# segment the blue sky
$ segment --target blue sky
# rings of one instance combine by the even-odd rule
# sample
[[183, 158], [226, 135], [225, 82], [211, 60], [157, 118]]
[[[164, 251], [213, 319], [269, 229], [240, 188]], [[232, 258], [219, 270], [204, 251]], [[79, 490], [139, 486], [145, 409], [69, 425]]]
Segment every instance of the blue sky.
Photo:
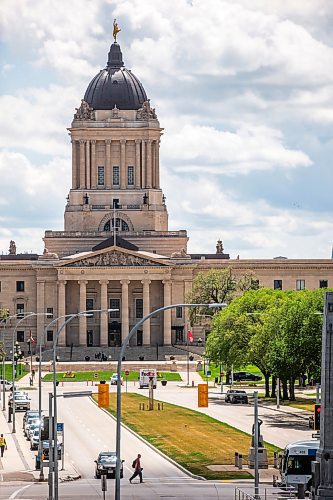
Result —
[[0, 252], [8, 253], [10, 238], [15, 240], [19, 251], [43, 252], [42, 237], [45, 229], [62, 230], [65, 201], [70, 187], [71, 151], [67, 129], [91, 79], [105, 65], [110, 44], [113, 18], [117, 17], [121, 30], [119, 38], [125, 64], [142, 82], [164, 130], [161, 146], [161, 181], [167, 200], [170, 230], [187, 229], [190, 239], [188, 249], [192, 252], [214, 252], [217, 238], [223, 239], [225, 251], [235, 258], [270, 258], [281, 255], [291, 258], [330, 258], [333, 239], [332, 201], [333, 35], [330, 28], [333, 15], [333, 6], [331, 0], [291, 0], [284, 2], [277, 0], [145, 0], [108, 1], [104, 0], [3, 0], [1, 10], [1, 90], [0, 171], [2, 188], [0, 194]]

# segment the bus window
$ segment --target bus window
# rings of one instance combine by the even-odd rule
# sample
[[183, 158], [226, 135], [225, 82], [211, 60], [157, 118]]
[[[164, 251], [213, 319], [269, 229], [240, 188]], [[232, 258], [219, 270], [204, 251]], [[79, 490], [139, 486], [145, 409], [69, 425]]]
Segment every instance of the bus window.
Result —
[[316, 458], [312, 456], [302, 455], [289, 455], [287, 463], [287, 475], [311, 475], [311, 461]]

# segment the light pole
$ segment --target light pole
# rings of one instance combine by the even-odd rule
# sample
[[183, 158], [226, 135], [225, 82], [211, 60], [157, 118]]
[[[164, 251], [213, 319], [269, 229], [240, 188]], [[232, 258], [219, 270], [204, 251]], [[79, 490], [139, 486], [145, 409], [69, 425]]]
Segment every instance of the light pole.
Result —
[[[56, 379], [56, 351], [58, 339], [61, 333], [68, 323], [77, 317], [84, 316], [89, 316], [96, 312], [111, 312], [118, 311], [118, 309], [95, 309], [93, 310], [82, 311], [68, 316], [67, 318], [58, 330], [53, 340], [53, 414], [53, 425], [50, 424], [50, 428], [52, 432], [49, 437], [49, 500], [58, 500], [58, 460], [57, 437], [57, 395], [56, 386], [57, 388]], [[49, 413], [50, 422], [52, 422], [51, 414]], [[52, 405], [50, 402], [49, 408], [51, 411]]]
[[120, 477], [121, 461], [120, 454], [121, 432], [121, 365], [125, 350], [130, 340], [140, 326], [147, 320], [160, 312], [170, 309], [180, 307], [188, 308], [199, 307], [217, 308], [222, 307], [226, 307], [226, 304], [215, 303], [213, 304], [175, 304], [162, 307], [155, 310], [150, 313], [137, 322], [124, 340], [118, 355], [117, 376], [117, 402], [116, 425], [116, 467], [115, 490], [115, 500], [120, 500]]

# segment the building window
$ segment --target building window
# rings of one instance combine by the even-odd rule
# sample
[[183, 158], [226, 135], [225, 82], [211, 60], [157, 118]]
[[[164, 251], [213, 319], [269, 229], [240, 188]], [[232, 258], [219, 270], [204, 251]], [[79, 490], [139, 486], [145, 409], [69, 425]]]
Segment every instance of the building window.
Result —
[[24, 342], [25, 340], [24, 331], [17, 331], [17, 342]]
[[19, 292], [24, 292], [24, 281], [16, 281], [16, 291]]
[[119, 185], [119, 166], [113, 166], [113, 185]]
[[120, 299], [110, 299], [110, 309], [119, 309], [116, 311], [110, 312], [110, 318], [120, 318]]
[[305, 288], [305, 280], [301, 279], [297, 280], [296, 281], [296, 290], [304, 290]]
[[99, 186], [103, 186], [104, 184], [104, 166], [98, 166], [98, 184]]
[[87, 311], [95, 309], [94, 308], [94, 299], [92, 298], [87, 298], [86, 301], [86, 309]]
[[0, 293], [2, 291], [1, 288], [1, 280], [0, 283]]
[[320, 280], [319, 283], [319, 288], [328, 288], [328, 280]]
[[274, 280], [274, 289], [277, 290], [282, 290], [282, 280]]
[[[127, 231], [129, 231], [129, 227], [127, 223], [123, 220], [118, 218], [116, 218], [116, 230]], [[103, 230], [107, 232], [112, 230], [113, 232], [114, 219], [111, 219], [105, 223]], [[120, 228], [121, 226], [121, 230]]]
[[20, 318], [24, 317], [24, 304], [20, 303], [19, 302], [16, 306], [16, 313], [18, 318]]
[[46, 313], [47, 311], [47, 319], [52, 319], [53, 317], [53, 308], [47, 308]]
[[53, 330], [47, 330], [47, 341], [49, 342], [53, 342]]
[[183, 314], [182, 309], [182, 307], [177, 306], [176, 309], [176, 318], [182, 318]]
[[136, 299], [135, 304], [136, 318], [138, 319], [143, 318], [143, 299], [139, 298], [141, 299]]
[[127, 184], [130, 185], [134, 185], [134, 167], [132, 166], [128, 166], [128, 173]]

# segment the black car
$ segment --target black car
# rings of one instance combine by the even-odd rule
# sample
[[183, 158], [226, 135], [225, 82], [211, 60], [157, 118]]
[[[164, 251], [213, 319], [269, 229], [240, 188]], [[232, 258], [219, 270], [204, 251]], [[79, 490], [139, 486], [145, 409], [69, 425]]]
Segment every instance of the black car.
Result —
[[243, 390], [229, 389], [231, 390], [228, 390], [225, 396], [225, 402], [229, 402], [233, 404], [239, 403], [246, 404], [248, 403], [248, 398], [247, 393]]
[[262, 380], [262, 377], [258, 375], [249, 372], [241, 371], [239, 372], [234, 372], [233, 376], [233, 380], [236, 381], [258, 381]]
[[[96, 466], [95, 471], [95, 477], [100, 478], [102, 474], [107, 476], [107, 478], [115, 478], [116, 472], [116, 452], [112, 452], [108, 451], [109, 452], [100, 452], [99, 456], [95, 462]], [[122, 460], [120, 473], [120, 477], [123, 478], [123, 464], [124, 460]]]

